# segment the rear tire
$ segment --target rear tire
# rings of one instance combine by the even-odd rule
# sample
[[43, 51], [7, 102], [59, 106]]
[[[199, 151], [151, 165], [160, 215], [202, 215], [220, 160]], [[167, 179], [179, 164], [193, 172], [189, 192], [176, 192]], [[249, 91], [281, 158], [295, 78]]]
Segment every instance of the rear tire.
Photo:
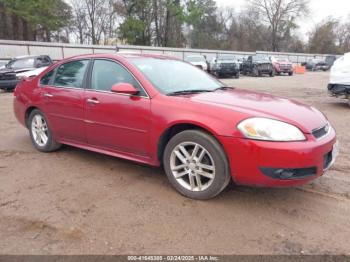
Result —
[[221, 146], [214, 137], [202, 131], [196, 130], [186, 130], [174, 136], [167, 144], [163, 157], [164, 168], [169, 181], [176, 190], [181, 194], [189, 198], [200, 200], [206, 200], [214, 197], [224, 190], [231, 180], [227, 158]]
[[31, 140], [33, 144], [36, 149], [42, 152], [51, 152], [55, 151], [61, 147], [61, 144], [56, 141], [53, 137], [52, 132], [49, 127], [48, 122], [46, 117], [40, 110], [36, 109], [34, 109], [30, 114], [28, 120], [28, 126]]
[[261, 75], [257, 67], [258, 66], [254, 66], [252, 72], [253, 76], [256, 77], [261, 76]]
[[293, 76], [293, 72], [289, 72], [289, 74], [288, 72], [289, 76]]

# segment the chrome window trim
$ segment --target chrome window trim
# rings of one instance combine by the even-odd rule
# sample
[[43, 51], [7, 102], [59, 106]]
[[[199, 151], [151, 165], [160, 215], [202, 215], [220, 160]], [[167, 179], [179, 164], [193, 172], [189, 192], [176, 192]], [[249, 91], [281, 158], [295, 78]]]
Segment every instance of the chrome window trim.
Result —
[[101, 93], [105, 93], [117, 95], [132, 97], [136, 97], [150, 99], [150, 97], [146, 96], [137, 95], [133, 95], [120, 93], [109, 91], [100, 90], [92, 89], [86, 89], [88, 88], [84, 89], [84, 91], [97, 92]]

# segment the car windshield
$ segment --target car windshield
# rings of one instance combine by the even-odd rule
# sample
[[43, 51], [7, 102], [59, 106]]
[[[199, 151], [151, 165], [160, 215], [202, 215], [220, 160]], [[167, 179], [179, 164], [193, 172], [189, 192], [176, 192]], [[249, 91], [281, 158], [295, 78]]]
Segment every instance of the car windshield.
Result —
[[204, 57], [197, 56], [199, 57], [187, 57], [186, 56], [185, 61], [190, 62], [205, 62], [205, 61]]
[[253, 61], [270, 61], [269, 57], [265, 55], [256, 55], [252, 57], [253, 59]]
[[6, 66], [8, 68], [29, 68], [34, 67], [34, 58], [25, 58], [21, 59], [15, 59], [10, 61]]
[[236, 60], [234, 56], [218, 56], [217, 60], [223, 60], [221, 61], [230, 60]]
[[149, 58], [133, 58], [129, 60], [146, 76], [146, 77], [162, 94], [170, 94], [175, 92], [205, 91], [212, 91], [225, 86], [220, 82], [203, 71], [191, 65], [181, 61], [169, 59]]

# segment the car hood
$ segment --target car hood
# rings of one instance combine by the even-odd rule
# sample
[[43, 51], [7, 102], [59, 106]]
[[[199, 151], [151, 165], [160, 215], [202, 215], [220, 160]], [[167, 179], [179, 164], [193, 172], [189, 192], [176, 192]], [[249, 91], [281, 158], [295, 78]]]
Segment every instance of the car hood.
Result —
[[293, 100], [288, 99], [267, 94], [249, 91], [237, 89], [232, 90], [223, 90], [192, 95], [191, 98], [193, 102], [205, 103], [227, 108], [237, 112], [242, 113], [248, 117], [265, 117], [279, 120], [287, 122], [297, 126], [305, 133], [310, 133], [315, 129], [325, 126], [328, 121], [322, 113], [316, 109]]
[[0, 74], [17, 73], [15, 74], [25, 72], [37, 69], [35, 68], [27, 68], [15, 69], [7, 68], [4, 68], [0, 69]]
[[222, 64], [226, 64], [239, 63], [235, 60], [218, 60], [217, 63]]
[[258, 64], [271, 64], [272, 62], [261, 60], [257, 61], [253, 61], [253, 63]]
[[22, 72], [16, 74], [18, 78], [19, 77], [27, 77], [36, 76], [38, 75], [45, 70], [46, 70], [47, 67], [40, 67], [35, 69]]
[[282, 65], [288, 66], [292, 66], [292, 63], [288, 62], [277, 62], [277, 64]]

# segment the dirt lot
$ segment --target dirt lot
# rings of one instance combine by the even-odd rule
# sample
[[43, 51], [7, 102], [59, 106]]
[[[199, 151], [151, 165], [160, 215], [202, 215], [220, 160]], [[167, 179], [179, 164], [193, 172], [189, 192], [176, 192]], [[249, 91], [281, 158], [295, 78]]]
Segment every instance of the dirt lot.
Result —
[[319, 108], [326, 114], [337, 130], [341, 146], [341, 153], [334, 167], [326, 174], [312, 183], [298, 188], [280, 189], [260, 189], [244, 187], [232, 187], [212, 201], [192, 201], [181, 196], [170, 187], [162, 170], [138, 165], [134, 163], [66, 146], [56, 153], [46, 154], [37, 152], [31, 145], [27, 131], [17, 123], [12, 112], [12, 94], [4, 93], [0, 95], [0, 252], [4, 254], [204, 254], [350, 254], [350, 125], [350, 110], [345, 102], [327, 96], [326, 87], [329, 73], [310, 73], [303, 75], [255, 78], [242, 78], [238, 80], [223, 80], [230, 84], [244, 88], [258, 90], [299, 100]]

